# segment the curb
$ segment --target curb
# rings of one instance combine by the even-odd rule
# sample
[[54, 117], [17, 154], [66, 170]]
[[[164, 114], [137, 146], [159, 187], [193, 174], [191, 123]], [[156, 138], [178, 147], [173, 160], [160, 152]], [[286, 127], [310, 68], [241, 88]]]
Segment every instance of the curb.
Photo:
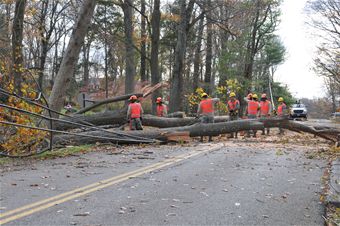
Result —
[[339, 208], [340, 206], [340, 159], [336, 159], [338, 160], [334, 160], [331, 164], [330, 174], [329, 181], [329, 190], [326, 195], [326, 203], [329, 204], [333, 205]]

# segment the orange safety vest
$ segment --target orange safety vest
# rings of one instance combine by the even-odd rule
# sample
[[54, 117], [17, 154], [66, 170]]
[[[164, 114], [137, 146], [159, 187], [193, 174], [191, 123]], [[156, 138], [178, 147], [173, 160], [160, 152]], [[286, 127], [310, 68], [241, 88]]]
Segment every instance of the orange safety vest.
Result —
[[282, 103], [282, 104], [278, 106], [277, 114], [278, 116], [282, 116], [283, 114], [283, 108], [286, 107], [285, 103]]
[[161, 105], [157, 105], [157, 109], [156, 107], [157, 112], [157, 116], [159, 117], [163, 117], [164, 115], [164, 109], [167, 107], [162, 104]]
[[134, 118], [140, 118], [141, 116], [141, 105], [138, 103], [131, 103], [129, 104], [131, 112], [131, 116], [129, 116], [133, 119]]
[[248, 102], [248, 110], [247, 108], [248, 112], [248, 115], [256, 115], [258, 110], [258, 106], [259, 106], [257, 101], [254, 101], [252, 100]]
[[239, 101], [237, 100], [236, 99], [233, 103], [230, 99], [228, 102], [228, 106], [229, 110], [235, 110], [238, 103], [239, 106]]
[[267, 100], [265, 101], [261, 101], [260, 103], [261, 115], [264, 116], [268, 115], [269, 111], [270, 102]]
[[201, 109], [203, 114], [213, 113], [214, 109], [213, 108], [213, 100], [211, 99], [205, 99], [200, 102]]

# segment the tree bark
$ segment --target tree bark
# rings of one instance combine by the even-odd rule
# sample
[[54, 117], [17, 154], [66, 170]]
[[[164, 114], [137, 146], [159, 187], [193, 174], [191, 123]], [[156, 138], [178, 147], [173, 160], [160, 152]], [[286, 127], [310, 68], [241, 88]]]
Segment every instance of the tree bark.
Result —
[[141, 53], [140, 70], [141, 80], [142, 82], [147, 81], [146, 72], [146, 37], [147, 39], [146, 30], [146, 20], [144, 16], [145, 16], [145, 0], [141, 0]]
[[[203, 124], [201, 123], [189, 126], [161, 129], [157, 129], [141, 131], [127, 131], [123, 134], [130, 135], [145, 138], [158, 140], [162, 142], [168, 142], [169, 140], [173, 140], [171, 136], [180, 136], [179, 140], [184, 139], [189, 136], [191, 137], [204, 136], [217, 136], [217, 135], [229, 133], [237, 131], [256, 129], [256, 130], [260, 130], [264, 128], [262, 123], [256, 121], [246, 120], [238, 121], [225, 122], [210, 124]], [[97, 136], [92, 138], [88, 137], [84, 137], [73, 135], [64, 135], [56, 136], [54, 140], [54, 144], [68, 144], [72, 143], [73, 145], [86, 144], [100, 142], [112, 142], [120, 144], [126, 144], [135, 143], [137, 142], [121, 141], [116, 141], [105, 138], [98, 138], [103, 135], [103, 131], [92, 131], [83, 133], [84, 134], [92, 136]], [[110, 137], [115, 138], [117, 137], [110, 134], [105, 134], [105, 137]]]
[[[160, 10], [160, 0], [154, 0], [154, 4], [151, 22], [152, 29], [151, 42], [151, 63], [152, 61], [151, 68], [151, 85], [155, 85], [159, 83], [161, 80], [161, 76], [159, 72], [159, 57], [158, 59], [159, 51], [159, 47], [160, 25], [160, 19], [161, 15]], [[156, 113], [156, 104], [153, 104], [156, 102], [156, 98], [161, 95], [159, 89], [152, 94], [152, 113]]]
[[84, 43], [83, 48], [83, 70], [84, 68], [83, 77], [83, 81], [85, 86], [87, 86], [89, 82], [89, 68], [90, 70], [89, 63], [91, 41], [89, 40], [88, 39], [87, 43]]
[[207, 1], [207, 5], [206, 7], [208, 11], [206, 15], [207, 27], [207, 32], [206, 47], [206, 51], [205, 70], [205, 75], [204, 79], [205, 85], [205, 92], [211, 94], [212, 90], [210, 86], [212, 74], [212, 46], [213, 42], [212, 37], [212, 29], [211, 12], [210, 7], [211, 9], [211, 0], [209, 0]]
[[187, 36], [189, 25], [189, 23], [193, 9], [194, 1], [192, 0], [189, 1], [188, 7], [186, 7], [186, 0], [180, 0], [180, 21], [177, 27], [177, 42], [175, 52], [174, 68], [173, 69], [172, 79], [170, 91], [170, 99], [169, 108], [170, 112], [181, 111], [183, 108], [183, 77], [184, 63], [187, 44]]
[[132, 93], [134, 92], [135, 78], [136, 71], [135, 70], [135, 59], [134, 61], [135, 53], [133, 39], [133, 9], [132, 4], [133, 6], [133, 0], [124, 0], [124, 4], [122, 6], [124, 13], [124, 21], [125, 43], [126, 54], [125, 71], [125, 93], [127, 94]]
[[[163, 142], [185, 140], [189, 137], [206, 136], [215, 136], [239, 131], [254, 130], [261, 130], [264, 128], [277, 127], [279, 126], [296, 132], [299, 131], [310, 133], [334, 142], [338, 142], [338, 135], [340, 134], [340, 130], [333, 128], [323, 128], [323, 130], [318, 130], [312, 127], [291, 121], [286, 118], [268, 118], [270, 119], [250, 120], [241, 120], [215, 123], [211, 124], [204, 124], [200, 123], [192, 125], [173, 128], [157, 129], [141, 131], [132, 131], [120, 132], [123, 137], [131, 136], [143, 138], [154, 139]], [[103, 134], [103, 131], [89, 131], [91, 132], [80, 133], [85, 135], [96, 136], [91, 138], [72, 135], [64, 135], [56, 136], [54, 140], [54, 144], [67, 144], [72, 143], [73, 145], [84, 144], [99, 142], [112, 142], [120, 144], [132, 144], [138, 142], [137, 140], [132, 141], [124, 140], [126, 141], [116, 140], [117, 136], [110, 134]], [[105, 136], [107, 138], [102, 138], [99, 136]], [[140, 143], [145, 143], [141, 139]], [[111, 137], [113, 139], [107, 139]]]
[[[75, 116], [71, 119], [66, 119], [71, 122], [80, 123], [84, 122], [90, 123], [96, 126], [107, 125], [122, 125], [126, 123], [126, 108], [118, 111], [107, 111], [102, 113], [98, 113], [91, 115], [86, 116], [78, 115], [80, 116]], [[151, 115], [143, 115], [143, 126], [151, 126], [161, 128], [178, 127], [185, 126], [193, 124], [200, 122], [200, 120], [192, 117], [178, 118], [171, 118], [159, 117]], [[71, 129], [80, 128], [80, 125], [75, 125], [68, 123], [56, 122], [54, 127], [58, 130], [67, 130]], [[229, 116], [219, 116], [215, 118], [215, 122], [225, 122], [229, 120]]]
[[196, 39], [195, 48], [194, 59], [194, 63], [193, 82], [193, 92], [195, 92], [199, 85], [200, 66], [201, 64], [201, 48], [203, 32], [204, 28], [203, 24], [204, 20], [204, 18], [203, 16], [200, 20], [198, 27], [198, 34]]
[[16, 0], [15, 9], [12, 32], [12, 59], [13, 63], [12, 72], [14, 79], [14, 83], [15, 93], [16, 91], [19, 95], [21, 94], [22, 72], [22, 68], [24, 67], [23, 62], [22, 48], [23, 32], [24, 14], [25, 12], [26, 0]]
[[[86, 35], [96, 4], [96, 0], [85, 0], [81, 9], [76, 23], [73, 30], [66, 52], [64, 56], [59, 70], [55, 80], [49, 100], [50, 108], [59, 112], [63, 106], [63, 102], [66, 94], [66, 90], [69, 86], [72, 79], [77, 61], [79, 56], [80, 50], [83, 44], [85, 35]], [[58, 117], [57, 115], [54, 117]]]

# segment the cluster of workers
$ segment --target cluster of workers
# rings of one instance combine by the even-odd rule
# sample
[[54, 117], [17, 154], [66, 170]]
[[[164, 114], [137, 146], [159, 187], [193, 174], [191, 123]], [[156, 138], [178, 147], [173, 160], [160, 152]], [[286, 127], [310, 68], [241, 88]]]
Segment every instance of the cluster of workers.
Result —
[[[278, 98], [279, 106], [274, 110], [271, 103], [267, 98], [267, 94], [263, 93], [259, 101], [257, 94], [250, 93], [243, 99], [247, 104], [246, 111], [246, 115], [248, 119], [264, 118], [270, 117], [273, 112], [279, 116], [285, 115], [287, 111], [287, 107], [282, 97]], [[214, 114], [215, 110], [214, 107], [215, 103], [219, 102], [221, 100], [218, 98], [210, 98], [207, 93], [202, 93], [201, 97], [202, 99], [199, 104], [198, 108], [197, 115], [201, 120], [202, 123], [214, 123]], [[130, 124], [130, 130], [142, 130], [142, 118], [143, 110], [141, 104], [137, 101], [137, 97], [134, 95], [130, 97], [130, 102], [127, 113], [127, 118]], [[240, 105], [240, 101], [236, 98], [236, 94], [232, 91], [229, 95], [229, 99], [227, 102], [227, 106], [230, 118], [230, 122], [231, 121], [239, 120]], [[157, 116], [162, 117], [167, 116], [167, 106], [163, 102], [162, 98], [159, 96], [156, 100], [157, 108]], [[247, 131], [246, 136], [249, 137], [252, 135], [256, 138], [256, 131]], [[231, 134], [231, 138], [237, 138], [237, 133]], [[265, 130], [263, 130], [261, 135], [265, 135]], [[280, 128], [280, 135], [284, 131]], [[269, 134], [269, 128], [267, 128], [267, 134]], [[211, 141], [213, 137], [209, 137], [209, 141]], [[203, 140], [203, 137], [200, 139]]]

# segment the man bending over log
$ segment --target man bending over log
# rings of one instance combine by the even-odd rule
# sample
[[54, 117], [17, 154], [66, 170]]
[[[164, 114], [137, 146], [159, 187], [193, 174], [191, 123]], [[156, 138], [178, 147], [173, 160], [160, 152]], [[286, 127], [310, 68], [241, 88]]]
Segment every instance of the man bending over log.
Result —
[[[201, 123], [214, 123], [214, 104], [219, 101], [219, 98], [208, 98], [208, 94], [206, 93], [204, 93], [201, 95], [202, 99], [198, 107], [198, 109], [197, 116], [200, 117], [201, 121]], [[209, 142], [212, 141], [212, 136], [209, 136]], [[201, 142], [203, 142], [203, 136], [201, 136]]]
[[143, 110], [141, 104], [136, 102], [137, 101], [137, 97], [134, 95], [132, 95], [129, 100], [130, 102], [130, 104], [128, 106], [127, 115], [127, 119], [129, 123], [131, 131], [132, 130], [143, 130], [142, 123], [142, 118]]

